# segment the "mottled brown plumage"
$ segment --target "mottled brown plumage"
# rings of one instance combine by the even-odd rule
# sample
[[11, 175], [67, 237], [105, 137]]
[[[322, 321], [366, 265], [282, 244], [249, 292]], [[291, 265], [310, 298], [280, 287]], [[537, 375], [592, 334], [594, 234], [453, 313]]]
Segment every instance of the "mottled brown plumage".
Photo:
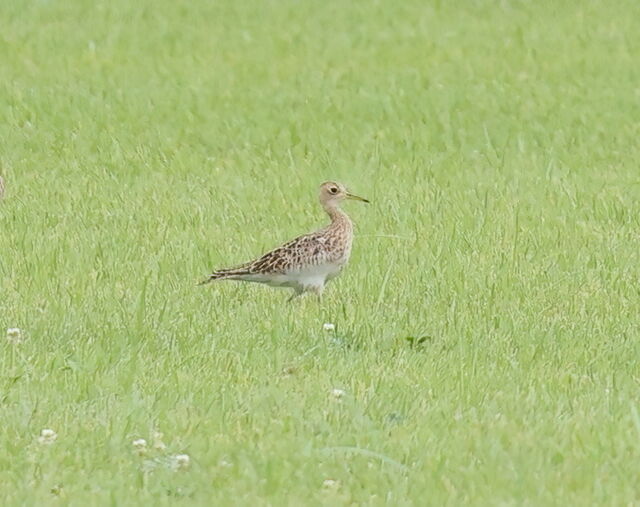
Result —
[[367, 200], [349, 193], [342, 184], [332, 182], [324, 182], [320, 188], [320, 202], [331, 219], [331, 223], [318, 231], [300, 236], [252, 261], [232, 268], [216, 270], [202, 284], [217, 280], [236, 280], [262, 283], [272, 286], [293, 288], [296, 295], [308, 291], [312, 291], [321, 294], [327, 281], [337, 276], [349, 259], [353, 236], [353, 226], [351, 220], [338, 206], [346, 199], [353, 199], [368, 202]]

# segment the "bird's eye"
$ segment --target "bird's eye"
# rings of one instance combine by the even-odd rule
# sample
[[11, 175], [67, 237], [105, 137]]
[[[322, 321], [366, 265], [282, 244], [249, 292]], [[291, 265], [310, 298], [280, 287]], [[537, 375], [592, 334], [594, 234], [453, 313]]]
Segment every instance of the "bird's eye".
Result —
[[331, 187], [329, 190], [331, 194], [336, 194], [338, 192], [338, 188], [334, 187]]

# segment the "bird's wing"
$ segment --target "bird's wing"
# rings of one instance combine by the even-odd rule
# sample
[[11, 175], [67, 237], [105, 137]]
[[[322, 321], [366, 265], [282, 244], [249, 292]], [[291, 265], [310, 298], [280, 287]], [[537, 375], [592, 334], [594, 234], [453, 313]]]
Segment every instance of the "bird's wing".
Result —
[[247, 266], [249, 272], [254, 273], [285, 273], [295, 269], [301, 265], [316, 265], [325, 262], [329, 259], [329, 254], [324, 236], [318, 233], [313, 233], [300, 236], [265, 254]]
[[205, 284], [215, 280], [226, 279], [241, 279], [245, 280], [252, 275], [262, 275], [285, 274], [298, 269], [302, 266], [319, 265], [332, 260], [331, 248], [333, 241], [324, 234], [322, 229], [313, 233], [300, 236], [263, 255], [258, 259], [230, 268], [216, 270], [206, 279], [200, 283]]

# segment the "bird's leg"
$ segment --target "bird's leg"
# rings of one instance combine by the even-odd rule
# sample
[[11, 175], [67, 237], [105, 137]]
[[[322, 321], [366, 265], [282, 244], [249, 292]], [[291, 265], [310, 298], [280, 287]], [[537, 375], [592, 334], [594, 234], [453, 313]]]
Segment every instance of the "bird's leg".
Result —
[[293, 293], [289, 299], [288, 297], [287, 303], [289, 303], [293, 301], [296, 298], [302, 295], [304, 291], [300, 289], [296, 288], [295, 288]]
[[324, 288], [323, 284], [318, 286], [316, 286], [311, 289], [316, 295], [318, 299], [318, 301], [322, 301], [322, 295]]

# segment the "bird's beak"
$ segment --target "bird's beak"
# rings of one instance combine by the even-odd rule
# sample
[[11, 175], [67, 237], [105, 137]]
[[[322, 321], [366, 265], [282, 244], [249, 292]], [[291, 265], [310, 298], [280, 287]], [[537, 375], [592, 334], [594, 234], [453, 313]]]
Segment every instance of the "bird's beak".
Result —
[[348, 191], [345, 196], [349, 199], [360, 201], [367, 203], [371, 202], [370, 201], [366, 199], [350, 193]]

